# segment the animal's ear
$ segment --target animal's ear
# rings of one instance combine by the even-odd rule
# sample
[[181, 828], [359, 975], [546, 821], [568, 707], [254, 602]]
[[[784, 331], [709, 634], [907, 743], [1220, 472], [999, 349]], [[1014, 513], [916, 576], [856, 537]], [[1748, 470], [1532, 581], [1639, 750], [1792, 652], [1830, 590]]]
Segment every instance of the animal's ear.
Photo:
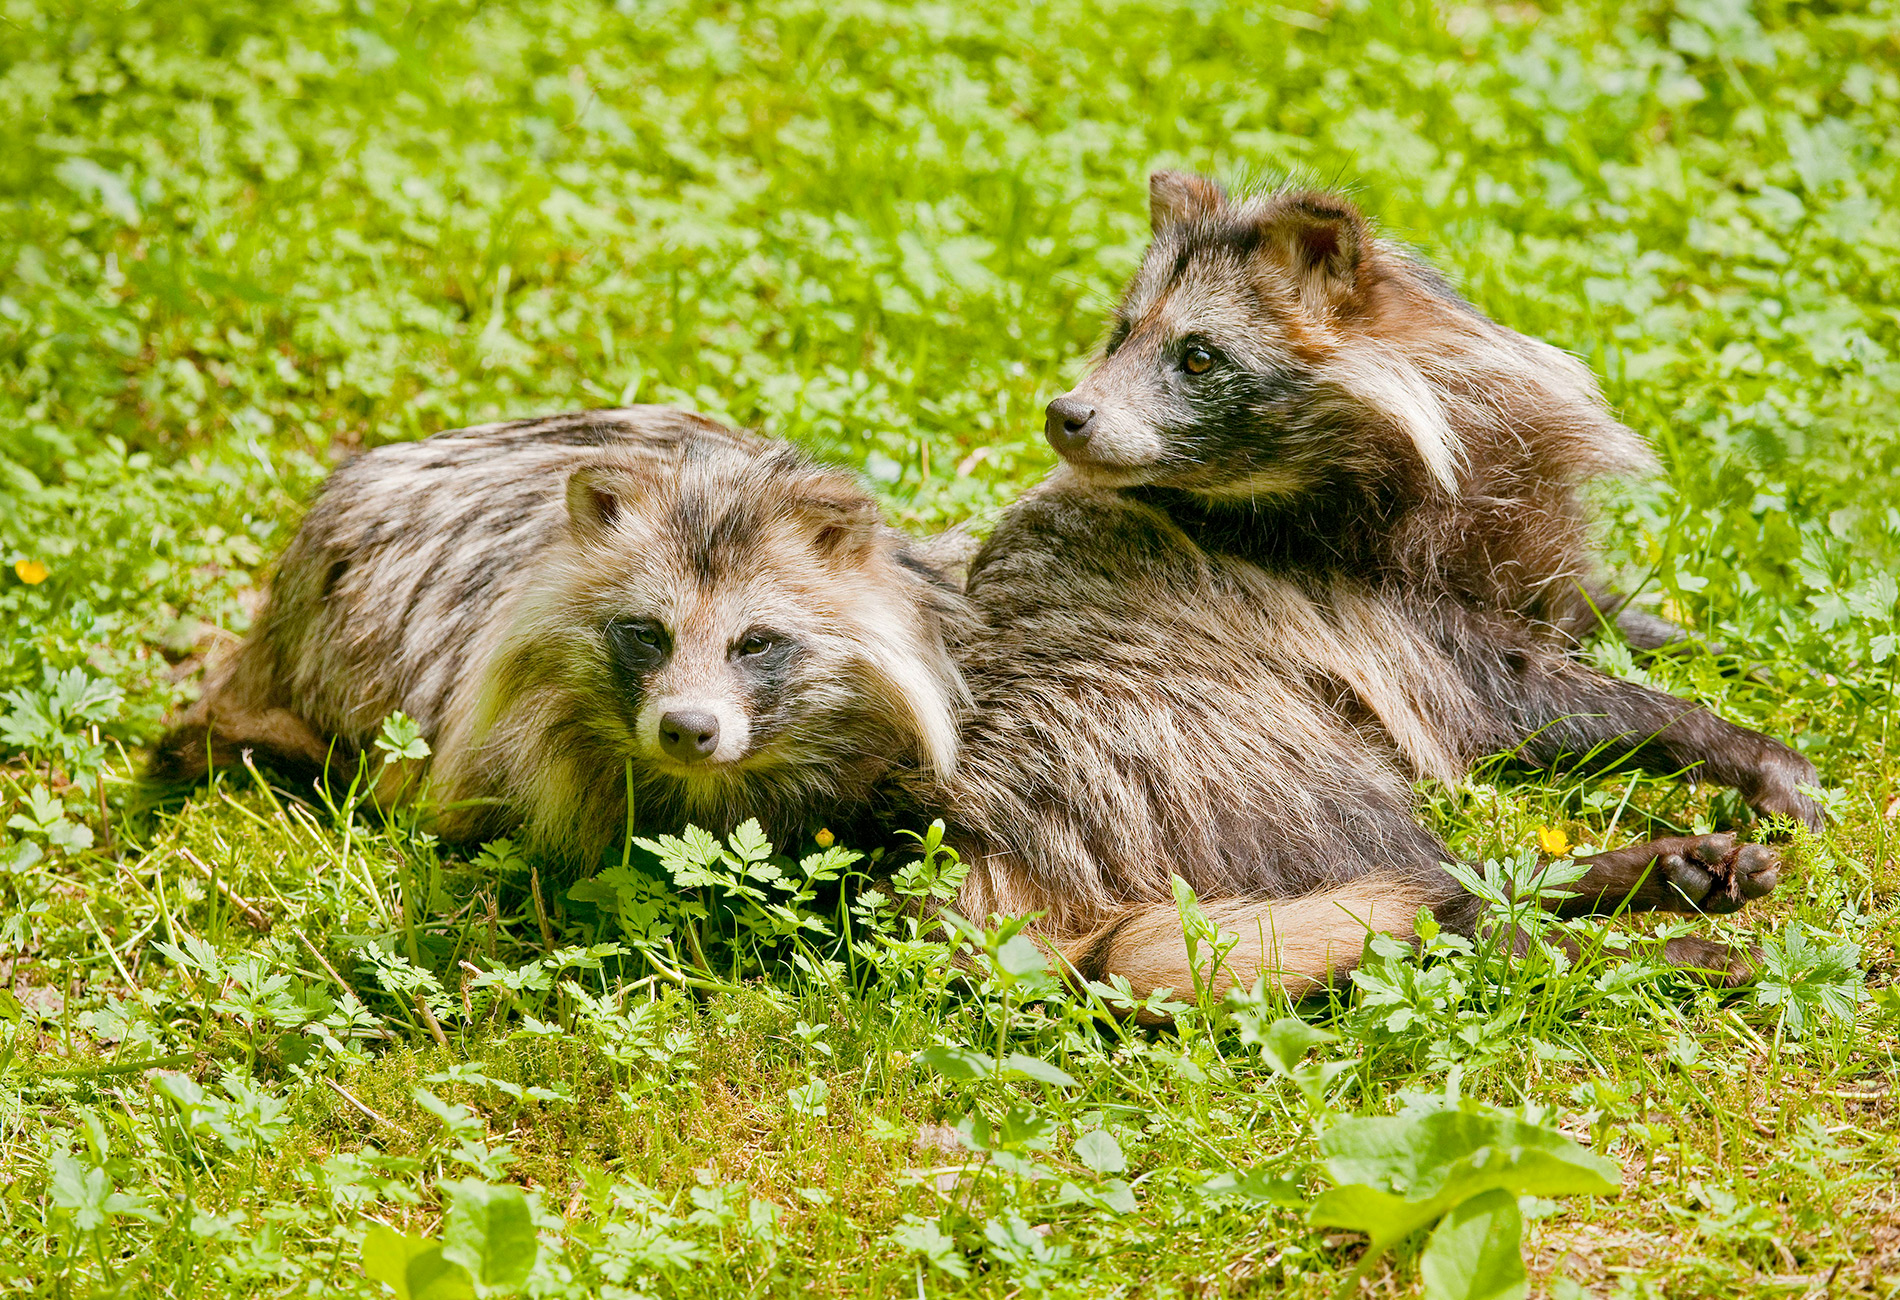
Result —
[[1219, 185], [1207, 177], [1178, 171], [1162, 170], [1152, 173], [1149, 180], [1151, 223], [1152, 232], [1157, 235], [1170, 227], [1213, 215], [1225, 204], [1225, 194]]
[[1261, 217], [1261, 230], [1268, 246], [1284, 259], [1301, 284], [1303, 292], [1317, 295], [1323, 301], [1334, 301], [1351, 293], [1357, 285], [1360, 267], [1369, 239], [1367, 224], [1359, 209], [1343, 197], [1320, 192], [1297, 191], [1280, 194], [1269, 201]]
[[876, 538], [881, 517], [877, 504], [862, 492], [853, 481], [826, 476], [810, 481], [796, 502], [797, 514], [807, 527], [813, 548], [825, 558], [855, 556], [870, 546]]
[[638, 503], [645, 493], [647, 486], [626, 471], [605, 467], [584, 467], [574, 471], [569, 477], [566, 490], [566, 502], [571, 525], [577, 534], [584, 538], [597, 537], [615, 528]]

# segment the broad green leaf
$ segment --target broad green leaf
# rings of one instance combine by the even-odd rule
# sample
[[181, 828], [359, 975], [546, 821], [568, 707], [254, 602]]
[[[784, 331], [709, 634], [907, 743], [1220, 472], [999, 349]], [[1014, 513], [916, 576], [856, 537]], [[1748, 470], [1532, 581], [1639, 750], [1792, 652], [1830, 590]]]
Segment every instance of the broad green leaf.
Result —
[[1020, 977], [1040, 972], [1046, 969], [1046, 957], [1041, 947], [1028, 936], [1018, 934], [1005, 941], [997, 950], [997, 964], [1009, 974]]
[[1184, 939], [1191, 958], [1196, 954], [1201, 942], [1213, 943], [1218, 937], [1218, 930], [1209, 920], [1200, 905], [1195, 891], [1181, 876], [1171, 876], [1171, 888], [1180, 916]]
[[906, 1251], [920, 1255], [933, 1267], [961, 1281], [969, 1277], [969, 1269], [953, 1238], [942, 1232], [937, 1220], [907, 1214], [902, 1222], [891, 1232], [891, 1241]]
[[1012, 1076], [1020, 1076], [1063, 1087], [1079, 1087], [1076, 1079], [1056, 1065], [1022, 1053], [1012, 1053], [1005, 1058], [1005, 1074]]
[[788, 1105], [793, 1112], [800, 1115], [825, 1116], [829, 1113], [825, 1103], [828, 1095], [828, 1086], [824, 1080], [814, 1077], [804, 1084], [791, 1088], [786, 1094]]
[[1293, 1071], [1290, 1078], [1312, 1107], [1320, 1108], [1336, 1079], [1357, 1069], [1357, 1061], [1331, 1061], [1303, 1064]]
[[467, 1271], [462, 1265], [445, 1257], [441, 1243], [398, 1233], [386, 1225], [375, 1224], [365, 1236], [362, 1248], [362, 1263], [366, 1276], [389, 1287], [398, 1300], [473, 1300], [474, 1288]]
[[79, 1230], [89, 1232], [103, 1226], [107, 1218], [102, 1209], [109, 1190], [105, 1172], [102, 1168], [85, 1166], [69, 1154], [57, 1151], [51, 1158], [51, 1197], [54, 1205], [73, 1213], [75, 1225]]
[[421, 734], [419, 724], [401, 712], [394, 712], [385, 719], [374, 747], [383, 752], [385, 765], [404, 760], [418, 761], [431, 756], [431, 748]]
[[434, 1247], [410, 1258], [406, 1273], [409, 1300], [473, 1300], [475, 1290], [467, 1270], [461, 1263], [449, 1259], [444, 1248]]
[[516, 1289], [524, 1283], [535, 1263], [539, 1244], [524, 1191], [511, 1184], [494, 1185], [471, 1179], [442, 1182], [441, 1186], [453, 1197], [443, 1225], [443, 1256], [465, 1267], [485, 1288]]
[[189, 1076], [174, 1071], [163, 1070], [154, 1072], [150, 1077], [150, 1084], [156, 1091], [170, 1099], [182, 1108], [188, 1110], [205, 1105], [205, 1095], [201, 1087]]
[[1426, 1300], [1523, 1300], [1530, 1286], [1521, 1255], [1521, 1216], [1515, 1195], [1495, 1189], [1463, 1201], [1448, 1212], [1429, 1239], [1418, 1261]]
[[566, 894], [567, 898], [574, 901], [612, 907], [619, 905], [619, 891], [613, 884], [599, 877], [578, 881], [569, 887]]
[[1622, 1172], [1615, 1163], [1589, 1153], [1561, 1133], [1502, 1114], [1463, 1110], [1439, 1110], [1411, 1116], [1342, 1119], [1324, 1134], [1319, 1143], [1327, 1173], [1340, 1185], [1362, 1184], [1389, 1191], [1414, 1202], [1432, 1199], [1457, 1189], [1456, 1200], [1492, 1187], [1533, 1195], [1602, 1194], [1617, 1190]]
[[1104, 1175], [1124, 1172], [1127, 1167], [1125, 1156], [1119, 1144], [1113, 1135], [1104, 1129], [1093, 1129], [1083, 1134], [1076, 1142], [1074, 1148], [1075, 1156], [1083, 1165], [1099, 1175]]
[[1319, 1196], [1308, 1214], [1311, 1222], [1366, 1231], [1376, 1252], [1428, 1225], [1465, 1201], [1494, 1192], [1510, 1196], [1606, 1193], [1617, 1189], [1621, 1171], [1617, 1165], [1587, 1152], [1560, 1133], [1496, 1112], [1447, 1109], [1391, 1118], [1349, 1118], [1337, 1122], [1319, 1141], [1326, 1171], [1339, 1185]]
[[1056, 1125], [1052, 1118], [1031, 1107], [1015, 1106], [995, 1121], [981, 1111], [970, 1114], [957, 1125], [956, 1130], [965, 1146], [972, 1151], [987, 1152], [1046, 1151], [1052, 1147]]
[[748, 864], [761, 863], [771, 856], [773, 847], [765, 835], [757, 819], [748, 819], [733, 831], [729, 839], [732, 850], [741, 862]]
[[[1048, 1150], [1056, 1128], [1054, 1119], [1028, 1106], [1016, 1106], [1010, 1108], [993, 1127], [989, 1127], [985, 1144], [987, 1149], [1030, 1150]], [[979, 1118], [975, 1128], [980, 1134], [987, 1126]]]
[[1202, 1195], [1212, 1199], [1236, 1198], [1257, 1203], [1292, 1208], [1306, 1208], [1309, 1199], [1297, 1182], [1271, 1174], [1262, 1168], [1218, 1175], [1205, 1181], [1199, 1189]]
[[1309, 1049], [1337, 1041], [1337, 1035], [1316, 1028], [1297, 1018], [1287, 1017], [1276, 1021], [1257, 1035], [1264, 1059], [1277, 1074], [1291, 1078], [1295, 1069]]
[[916, 1056], [917, 1063], [933, 1070], [954, 1081], [970, 1081], [986, 1077], [994, 1071], [994, 1061], [988, 1057], [962, 1047], [940, 1045], [927, 1048]]
[[365, 1235], [361, 1249], [361, 1260], [364, 1272], [372, 1281], [380, 1282], [393, 1289], [400, 1300], [408, 1300], [407, 1268], [410, 1260], [425, 1251], [440, 1249], [439, 1244], [422, 1238], [404, 1235], [385, 1225], [379, 1223], [372, 1226]]
[[1317, 1225], [1338, 1227], [1366, 1233], [1371, 1240], [1373, 1249], [1380, 1250], [1429, 1224], [1443, 1213], [1445, 1207], [1434, 1201], [1421, 1203], [1409, 1202], [1402, 1197], [1361, 1184], [1352, 1184], [1325, 1190], [1314, 1201], [1308, 1213], [1309, 1221]]
[[1779, 1007], [1784, 1026], [1791, 1036], [1799, 1037], [1809, 1026], [1810, 1020], [1852, 1020], [1864, 984], [1860, 972], [1860, 946], [1847, 937], [1834, 938], [1813, 930], [1798, 921], [1791, 921], [1780, 936], [1765, 936], [1761, 946], [1764, 969], [1754, 989], [1757, 1003], [1766, 1008]]
[[27, 872], [46, 856], [39, 845], [30, 840], [22, 840], [6, 850], [0, 850], [0, 873], [14, 874]]

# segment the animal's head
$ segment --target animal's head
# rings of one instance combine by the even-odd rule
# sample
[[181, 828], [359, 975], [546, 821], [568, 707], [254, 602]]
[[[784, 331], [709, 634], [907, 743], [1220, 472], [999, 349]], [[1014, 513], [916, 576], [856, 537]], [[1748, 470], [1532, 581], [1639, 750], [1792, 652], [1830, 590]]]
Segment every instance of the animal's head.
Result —
[[1519, 423], [1520, 413], [1500, 411], [1499, 388], [1519, 395], [1529, 407], [1563, 406], [1566, 421], [1595, 420], [1618, 445], [1605, 458], [1642, 459], [1640, 443], [1602, 414], [1593, 379], [1570, 357], [1497, 326], [1466, 304], [1428, 266], [1373, 236], [1358, 208], [1336, 194], [1300, 190], [1232, 198], [1206, 177], [1163, 171], [1150, 177], [1152, 243], [1113, 316], [1105, 354], [1076, 388], [1048, 405], [1046, 436], [1077, 478], [1103, 486], [1160, 485], [1192, 490], [1216, 499], [1288, 500], [1343, 479], [1377, 482], [1418, 497], [1459, 493], [1473, 425]]
[[538, 696], [544, 709], [635, 766], [638, 781], [673, 788], [688, 809], [714, 809], [792, 791], [823, 792], [830, 772], [910, 760], [944, 771], [954, 765], [960, 680], [945, 646], [935, 604], [945, 594], [908, 559], [901, 538], [882, 524], [876, 504], [849, 476], [812, 465], [789, 446], [763, 451], [704, 449], [671, 463], [604, 463], [575, 471], [567, 483], [567, 535], [525, 603], [499, 662], [497, 710]]

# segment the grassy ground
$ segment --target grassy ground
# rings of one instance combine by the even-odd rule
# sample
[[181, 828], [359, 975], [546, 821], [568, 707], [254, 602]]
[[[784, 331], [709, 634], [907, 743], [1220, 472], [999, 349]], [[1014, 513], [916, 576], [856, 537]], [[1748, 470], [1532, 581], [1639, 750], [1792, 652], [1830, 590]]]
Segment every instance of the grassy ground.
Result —
[[[1532, 1285], [1553, 1296], [1895, 1295], [1900, 1285], [1895, 713], [1900, 383], [1900, 14], [1891, 3], [1451, 7], [979, 1], [907, 7], [857, 0], [731, 6], [662, 0], [85, 5], [0, 1], [0, 692], [0, 1288], [44, 1295], [382, 1294], [363, 1262], [416, 1296], [468, 1294], [467, 1260], [495, 1295], [1326, 1294], [1357, 1264], [1380, 1295], [1444, 1286], [1404, 1248], [1380, 1258], [1315, 1199], [1354, 1186], [1336, 1146], [1351, 1114], [1421, 1116], [1459, 1096], [1557, 1126], [1621, 1168], [1614, 1194], [1524, 1200]], [[351, 449], [479, 420], [634, 400], [676, 402], [792, 437], [858, 466], [919, 529], [998, 505], [1047, 467], [1039, 407], [1076, 374], [1145, 235], [1144, 176], [1156, 164], [1346, 181], [1384, 228], [1419, 245], [1490, 312], [1586, 356], [1668, 472], [1607, 502], [1609, 552], [1650, 600], [1722, 649], [1648, 666], [1602, 657], [1797, 743], [1822, 769], [1834, 817], [1772, 899], [1712, 928], [1762, 943], [1771, 969], [1759, 987], [1719, 998], [1660, 969], [1629, 924], [1574, 970], [1455, 950], [1379, 955], [1337, 1005], [1299, 1008], [1335, 1036], [1293, 1080], [1304, 1042], [1263, 1002], [1185, 1012], [1175, 1034], [1120, 1033], [1041, 985], [1017, 946], [952, 981], [938, 946], [862, 918], [848, 947], [704, 884], [697, 918], [639, 874], [566, 900], [502, 846], [466, 863], [404, 823], [235, 776], [182, 806], [153, 807], [132, 778], [142, 743], [246, 620], [304, 496]], [[1677, 782], [1497, 774], [1422, 795], [1421, 811], [1475, 858], [1507, 859], [1544, 836], [1617, 844], [1657, 826], [1735, 822], [1733, 798]], [[632, 949], [669, 927], [713, 947], [700, 973], [738, 990], [681, 989]]]

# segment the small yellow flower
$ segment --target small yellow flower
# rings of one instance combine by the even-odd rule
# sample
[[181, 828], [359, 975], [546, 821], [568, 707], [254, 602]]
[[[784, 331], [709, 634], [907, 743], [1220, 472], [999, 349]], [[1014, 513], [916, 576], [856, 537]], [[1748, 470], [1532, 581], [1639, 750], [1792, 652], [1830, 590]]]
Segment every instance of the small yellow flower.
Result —
[[1544, 852], [1554, 857], [1560, 857], [1568, 853], [1572, 846], [1565, 831], [1559, 827], [1547, 827], [1539, 827], [1537, 834], [1540, 845]]
[[822, 849], [827, 849], [835, 843], [835, 835], [828, 829], [822, 828], [817, 831], [813, 837], [817, 845]]
[[19, 578], [28, 585], [36, 585], [44, 581], [50, 574], [49, 567], [35, 560], [23, 559], [15, 562], [14, 569]]

